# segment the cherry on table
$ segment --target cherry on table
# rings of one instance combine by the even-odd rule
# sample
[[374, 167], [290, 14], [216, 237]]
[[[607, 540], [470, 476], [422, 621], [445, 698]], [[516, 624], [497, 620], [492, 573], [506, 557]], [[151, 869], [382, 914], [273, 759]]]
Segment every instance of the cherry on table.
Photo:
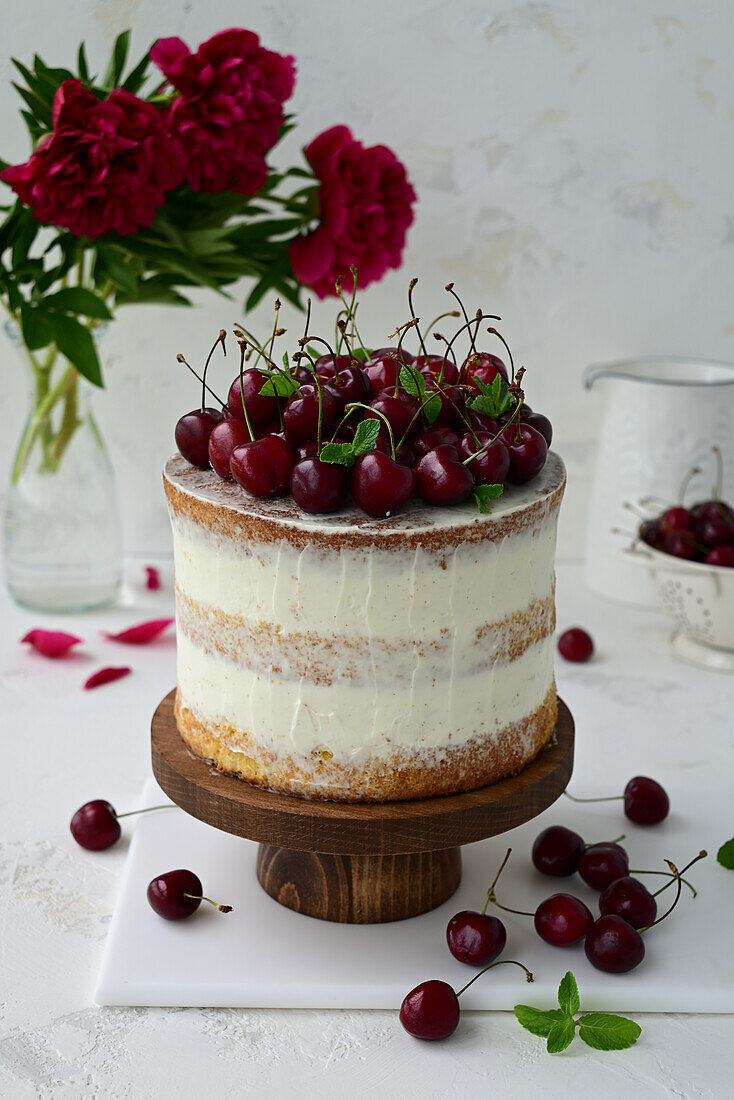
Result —
[[588, 959], [595, 968], [608, 973], [625, 973], [630, 971], [641, 963], [645, 955], [645, 944], [639, 932], [620, 916], [611, 914], [600, 917], [592, 926], [586, 936], [585, 943], [585, 952]]
[[594, 923], [594, 917], [584, 902], [572, 895], [564, 893], [557, 893], [542, 901], [534, 912], [534, 925], [537, 933], [544, 941], [554, 946], [569, 946], [584, 937]]
[[626, 851], [618, 844], [611, 841], [591, 845], [586, 848], [579, 861], [578, 871], [582, 879], [593, 889], [602, 891], [613, 882], [629, 873], [629, 861]]
[[668, 816], [670, 806], [669, 797], [660, 783], [650, 777], [642, 776], [637, 776], [629, 780], [624, 791], [624, 812], [629, 819], [637, 824], [644, 825], [658, 824]]
[[291, 471], [294, 464], [294, 457], [290, 447], [283, 439], [275, 435], [269, 434], [235, 448], [230, 459], [230, 468], [235, 481], [254, 497], [267, 498], [281, 494], [289, 488]]
[[165, 919], [173, 921], [187, 918], [197, 910], [202, 900], [208, 902], [223, 913], [232, 912], [232, 906], [221, 905], [204, 896], [201, 882], [198, 876], [188, 869], [177, 869], [159, 875], [152, 879], [147, 888], [147, 896], [149, 903], [156, 913]]
[[290, 488], [295, 501], [304, 511], [314, 515], [337, 511], [345, 502], [349, 487], [349, 470], [340, 465], [323, 462], [318, 456], [301, 459], [292, 467], [290, 478]]
[[457, 992], [446, 982], [436, 979], [421, 982], [404, 997], [398, 1017], [405, 1030], [415, 1037], [425, 1040], [438, 1040], [446, 1038], [455, 1031], [460, 1019], [459, 997], [479, 978], [489, 970], [502, 965], [514, 965], [520, 967], [525, 973], [527, 982], [533, 982], [533, 975], [523, 964], [513, 960], [504, 960], [487, 965]]
[[209, 439], [213, 429], [222, 419], [222, 411], [213, 408], [206, 407], [193, 410], [178, 419], [175, 429], [175, 440], [177, 448], [184, 458], [197, 468], [208, 469], [210, 464], [208, 450]]
[[372, 517], [384, 517], [395, 513], [402, 507], [414, 492], [416, 484], [416, 474], [411, 467], [394, 460], [388, 455], [379, 450], [372, 450], [358, 459], [351, 474], [351, 491], [357, 506]]
[[339, 380], [333, 379], [324, 382], [323, 387], [325, 392], [330, 393], [337, 405], [340, 416], [346, 407], [349, 403], [363, 403], [369, 401], [372, 396], [370, 384], [363, 370], [358, 366], [347, 365], [340, 369]]
[[505, 926], [499, 918], [489, 914], [466, 910], [457, 913], [449, 920], [446, 931], [447, 944], [452, 954], [458, 961], [471, 965], [481, 966], [496, 959], [505, 947], [507, 938]]
[[116, 812], [111, 804], [106, 800], [96, 799], [82, 805], [74, 814], [70, 823], [70, 830], [77, 843], [85, 849], [95, 851], [107, 849], [117, 842], [121, 834], [121, 829]]
[[563, 658], [575, 663], [584, 663], [590, 659], [594, 651], [594, 644], [590, 635], [580, 627], [574, 627], [568, 629], [561, 634], [558, 640], [558, 650]]
[[577, 871], [580, 859], [586, 847], [583, 839], [579, 834], [563, 826], [550, 826], [541, 832], [535, 840], [532, 849], [532, 861], [537, 870], [546, 875], [561, 877], [568, 877]]
[[657, 914], [657, 904], [655, 898], [641, 881], [627, 874], [610, 884], [601, 894], [599, 900], [600, 915], [614, 915], [620, 917], [636, 929], [650, 925], [655, 921]]

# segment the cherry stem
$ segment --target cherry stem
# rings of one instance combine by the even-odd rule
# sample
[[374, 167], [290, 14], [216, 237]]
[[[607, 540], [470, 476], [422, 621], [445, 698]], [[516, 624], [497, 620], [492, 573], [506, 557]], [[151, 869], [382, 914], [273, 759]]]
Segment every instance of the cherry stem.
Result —
[[228, 905], [222, 905], [204, 896], [193, 895], [187, 892], [183, 892], [182, 896], [193, 900], [206, 901], [223, 913], [228, 913], [232, 911], [233, 907]]
[[334, 363], [334, 381], [338, 386], [340, 383], [340, 378], [337, 363], [337, 354], [326, 340], [317, 336], [309, 337], [311, 342], [315, 341], [323, 344], [332, 356]]
[[252, 366], [254, 368], [261, 357], [264, 358], [270, 369], [277, 370], [277, 366], [265, 349], [254, 336], [254, 335], [244, 328], [241, 323], [237, 323], [237, 328], [242, 335], [250, 345], [257, 353], [257, 354]]
[[216, 401], [222, 408], [225, 408], [225, 403], [221, 399], [208, 385], [202, 377], [186, 360], [183, 355], [179, 353], [177, 356], [177, 361], [185, 365], [194, 376], [201, 382], [205, 389]]
[[714, 500], [719, 501], [721, 496], [723, 485], [723, 458], [721, 450], [718, 445], [713, 445], [711, 449], [715, 457], [716, 467], [716, 480], [715, 484], [712, 488], [712, 496]]
[[693, 465], [685, 475], [681, 483], [678, 496], [678, 505], [683, 506], [686, 493], [692, 480], [697, 474], [701, 473], [701, 468]]
[[377, 409], [360, 402], [349, 403], [346, 408], [351, 411], [356, 408], [361, 408], [380, 418], [386, 425], [390, 442], [391, 452], [391, 456], [394, 462], [396, 459], [396, 451], [392, 427], [387, 417]]
[[206, 377], [209, 364], [218, 345], [221, 343], [224, 355], [226, 358], [226, 347], [225, 343], [226, 335], [226, 331], [221, 329], [218, 336], [209, 353], [206, 359], [202, 375], [202, 387], [201, 410], [203, 412], [205, 407], [206, 381]]
[[445, 290], [451, 294], [456, 300], [460, 308], [469, 331], [471, 352], [476, 353], [475, 335], [472, 334], [467, 312], [463, 303], [458, 294], [454, 289], [454, 283], [451, 282], [445, 285]]
[[676, 906], [680, 898], [682, 886], [681, 876], [675, 865], [670, 861], [666, 859], [665, 862], [667, 863], [675, 877], [677, 887], [675, 897], [669, 908], [659, 917], [648, 925], [636, 930], [640, 933], [648, 930], [658, 924], [669, 916]]
[[240, 340], [239, 343], [241, 354], [241, 359], [239, 371], [241, 399], [244, 418], [250, 437], [250, 441], [254, 441], [255, 437], [246, 407], [244, 391], [244, 367], [245, 355], [248, 343], [244, 340]]
[[399, 331], [398, 345], [394, 357], [396, 364], [396, 376], [394, 392], [393, 396], [398, 397], [400, 371], [402, 366], [406, 365], [402, 359], [402, 342], [409, 329], [413, 327], [417, 327], [419, 319], [413, 316], [409, 321], [398, 327], [392, 335], [393, 338]]
[[464, 459], [462, 464], [466, 466], [473, 460], [488, 450], [503, 434], [513, 423], [519, 423], [519, 417], [523, 402], [518, 401], [509, 420], [505, 424], [501, 426], [497, 433], [486, 443], [478, 450]]
[[487, 897], [484, 908], [481, 912], [485, 912], [487, 905], [490, 901], [499, 908], [507, 912], [532, 917], [535, 913], [508, 908], [497, 901], [494, 890], [495, 886], [509, 859], [512, 849], [508, 848], [504, 858], [488, 890]]
[[448, 356], [454, 343], [460, 334], [466, 329], [470, 329], [471, 325], [481, 323], [482, 320], [491, 319], [498, 321], [502, 319], [496, 315], [483, 314], [479, 309], [473, 320], [467, 322], [463, 325], [459, 327], [447, 345], [447, 349], [444, 356], [444, 367]]
[[451, 310], [442, 313], [432, 320], [428, 326], [425, 335], [428, 336], [431, 332], [434, 326], [441, 320], [448, 317], [456, 318], [460, 316], [459, 312], [455, 310]]
[[[361, 337], [357, 331], [355, 319], [356, 307], [355, 307], [357, 288], [357, 268], [353, 265], [349, 267], [353, 278], [353, 287], [350, 304], [348, 303], [341, 289], [341, 279], [337, 279], [336, 286], [337, 295], [341, 300], [345, 307], [348, 321], [350, 319], [361, 345]], [[342, 336], [346, 335], [342, 332]], [[337, 328], [339, 326], [337, 321]]]
[[488, 965], [480, 971], [456, 993], [457, 998], [463, 994], [474, 982], [489, 970], [501, 965], [515, 965], [521, 968], [525, 973], [527, 982], [534, 982], [533, 975], [525, 965], [516, 960], [502, 960]]
[[624, 800], [624, 795], [611, 796], [588, 798], [582, 798], [571, 795], [566, 789], [563, 793], [566, 797], [575, 802], [580, 803], [591, 803], [618, 800]]
[[168, 808], [175, 808], [175, 803], [168, 803], [159, 805], [148, 807], [133, 811], [129, 811], [121, 814], [115, 814], [116, 819], [121, 819], [129, 816], [133, 816], [142, 813]]
[[515, 378], [515, 368], [514, 361], [511, 350], [508, 343], [499, 331], [492, 327], [489, 327], [487, 331], [491, 334], [494, 335], [501, 341], [507, 352], [510, 360], [512, 381], [514, 382]]
[[414, 288], [418, 281], [418, 278], [414, 278], [409, 282], [408, 295], [408, 300], [411, 316], [416, 319], [415, 326], [419, 341], [419, 343], [424, 355], [428, 358], [428, 352], [422, 335], [419, 328], [414, 307], [413, 308], [412, 293]]
[[[696, 857], [691, 860], [681, 869], [680, 874], [681, 881], [685, 882], [691, 890], [694, 897], [697, 897], [697, 892], [693, 886], [684, 879], [682, 877], [685, 872], [697, 862], [704, 858], [706, 858], [708, 854], [706, 850], [701, 850]], [[672, 877], [669, 882], [659, 889], [653, 896], [655, 896], [672, 885], [673, 879]], [[654, 871], [656, 872], [637, 872], [640, 873], [647, 873], [663, 875], [668, 874], [673, 872]]]
[[305, 327], [303, 336], [299, 344], [302, 347], [306, 345], [308, 341], [308, 331], [310, 323], [312, 301], [310, 297], [307, 300], [307, 307]]
[[[675, 881], [675, 877], [671, 872], [642, 869], [629, 869], [629, 875], [655, 875], [668, 877], [669, 881], [663, 886], [651, 895], [655, 897], [666, 889]], [[691, 892], [693, 897], [697, 897], [697, 892], [691, 883], [683, 877], [681, 871], [681, 881], [688, 887]]]

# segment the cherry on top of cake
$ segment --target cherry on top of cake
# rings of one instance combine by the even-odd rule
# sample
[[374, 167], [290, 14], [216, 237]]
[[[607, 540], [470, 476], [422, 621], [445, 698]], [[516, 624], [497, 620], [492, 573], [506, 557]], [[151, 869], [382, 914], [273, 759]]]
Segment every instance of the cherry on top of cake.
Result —
[[[376, 519], [394, 516], [417, 498], [425, 505], [441, 509], [470, 505], [485, 514], [508, 487], [530, 484], [543, 472], [553, 431], [549, 419], [526, 404], [523, 386], [524, 366], [516, 370], [509, 345], [492, 323], [485, 330], [507, 350], [510, 364], [479, 346], [483, 323], [500, 319], [479, 309], [471, 320], [451, 283], [445, 287], [461, 307], [442, 314], [423, 331], [413, 303], [414, 278], [408, 288], [409, 319], [393, 332], [394, 346], [365, 348], [356, 326], [357, 271], [350, 268], [354, 282], [349, 302], [337, 280], [336, 291], [342, 306], [336, 322], [336, 342], [309, 333], [311, 305], [309, 298], [305, 330], [296, 351], [285, 352], [278, 364], [274, 345], [286, 332], [279, 325], [280, 302], [276, 300], [272, 335], [262, 344], [243, 326], [234, 327], [240, 351], [240, 367], [223, 403], [207, 383], [208, 367], [219, 344], [225, 352], [226, 330], [221, 330], [199, 376], [180, 354], [178, 358], [201, 382], [201, 406], [178, 419], [175, 435], [179, 452], [195, 469], [211, 471], [224, 483], [233, 484], [244, 499], [285, 500], [292, 514], [330, 515], [354, 511]], [[450, 339], [433, 329], [442, 318], [464, 317]], [[426, 342], [430, 333], [442, 350], [431, 355]], [[404, 346], [407, 337], [418, 338], [416, 354]], [[207, 394], [217, 402], [207, 406]]]

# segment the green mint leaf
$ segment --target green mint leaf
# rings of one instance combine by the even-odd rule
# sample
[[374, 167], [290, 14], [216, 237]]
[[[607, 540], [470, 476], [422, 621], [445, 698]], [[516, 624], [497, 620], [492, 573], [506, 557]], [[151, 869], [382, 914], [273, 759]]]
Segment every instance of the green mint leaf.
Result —
[[498, 373], [491, 384], [492, 393], [496, 400], [497, 404], [497, 415], [500, 415], [508, 410], [513, 403], [513, 398], [508, 389], [508, 385], [504, 378]]
[[725, 869], [734, 870], [734, 837], [721, 846], [717, 853], [717, 860]]
[[471, 410], [480, 414], [487, 415], [492, 417], [496, 416], [496, 407], [494, 399], [491, 395], [479, 394], [470, 400], [467, 404]]
[[283, 356], [282, 360], [283, 366], [286, 371], [290, 373], [290, 366], [288, 352], [286, 351]]
[[270, 375], [264, 383], [259, 392], [263, 396], [268, 396], [289, 397], [299, 389], [299, 383], [291, 375], [278, 371], [270, 372]]
[[496, 418], [508, 410], [513, 403], [513, 399], [505, 379], [498, 373], [489, 385], [474, 377], [474, 382], [480, 393], [469, 402], [469, 408], [476, 412]]
[[631, 1020], [617, 1015], [605, 1013], [590, 1013], [581, 1017], [578, 1022], [580, 1038], [589, 1046], [598, 1050], [621, 1050], [634, 1045], [641, 1033], [640, 1025]]
[[574, 1038], [575, 1032], [575, 1023], [572, 1017], [564, 1015], [552, 1025], [547, 1037], [547, 1051], [552, 1054], [559, 1053], [568, 1047]]
[[577, 984], [574, 976], [572, 972], [568, 971], [561, 980], [558, 991], [558, 1002], [561, 1009], [564, 1013], [573, 1016], [579, 1011], [580, 1005], [580, 999]]
[[504, 486], [501, 484], [486, 484], [475, 486], [473, 490], [473, 496], [480, 512], [486, 514], [490, 512], [489, 501], [497, 498], [502, 494]]
[[421, 402], [425, 393], [426, 385], [425, 380], [419, 371], [410, 364], [403, 364], [400, 369], [399, 378], [400, 384], [409, 395], [416, 398]]
[[558, 1009], [542, 1010], [523, 1004], [519, 1004], [514, 1007], [515, 1016], [522, 1027], [539, 1037], [547, 1038], [552, 1027], [563, 1018], [563, 1013]]
[[423, 408], [423, 412], [429, 424], [433, 424], [441, 412], [442, 406], [440, 395], [437, 393], [431, 398]]
[[380, 421], [375, 418], [371, 418], [363, 421], [358, 425], [352, 444], [352, 449], [355, 456], [359, 457], [370, 451], [375, 447], [379, 433], [380, 427]]
[[354, 465], [355, 459], [354, 448], [353, 443], [338, 443], [328, 442], [322, 449], [319, 456], [322, 461], [327, 463], [340, 465], [348, 467]]

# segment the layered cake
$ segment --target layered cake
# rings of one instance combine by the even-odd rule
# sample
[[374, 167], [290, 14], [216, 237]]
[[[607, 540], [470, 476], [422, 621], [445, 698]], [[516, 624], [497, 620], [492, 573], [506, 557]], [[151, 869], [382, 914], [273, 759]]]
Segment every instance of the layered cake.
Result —
[[539, 473], [525, 484], [508, 484], [486, 515], [471, 501], [438, 508], [413, 496], [396, 515], [374, 519], [349, 503], [330, 515], [308, 515], [288, 495], [263, 500], [176, 455], [166, 464], [164, 480], [174, 534], [178, 660], [177, 725], [190, 751], [223, 771], [264, 788], [304, 797], [345, 801], [386, 801], [464, 792], [519, 772], [552, 738], [558, 712], [553, 668], [554, 562], [557, 517], [565, 482], [563, 462], [551, 452]]

